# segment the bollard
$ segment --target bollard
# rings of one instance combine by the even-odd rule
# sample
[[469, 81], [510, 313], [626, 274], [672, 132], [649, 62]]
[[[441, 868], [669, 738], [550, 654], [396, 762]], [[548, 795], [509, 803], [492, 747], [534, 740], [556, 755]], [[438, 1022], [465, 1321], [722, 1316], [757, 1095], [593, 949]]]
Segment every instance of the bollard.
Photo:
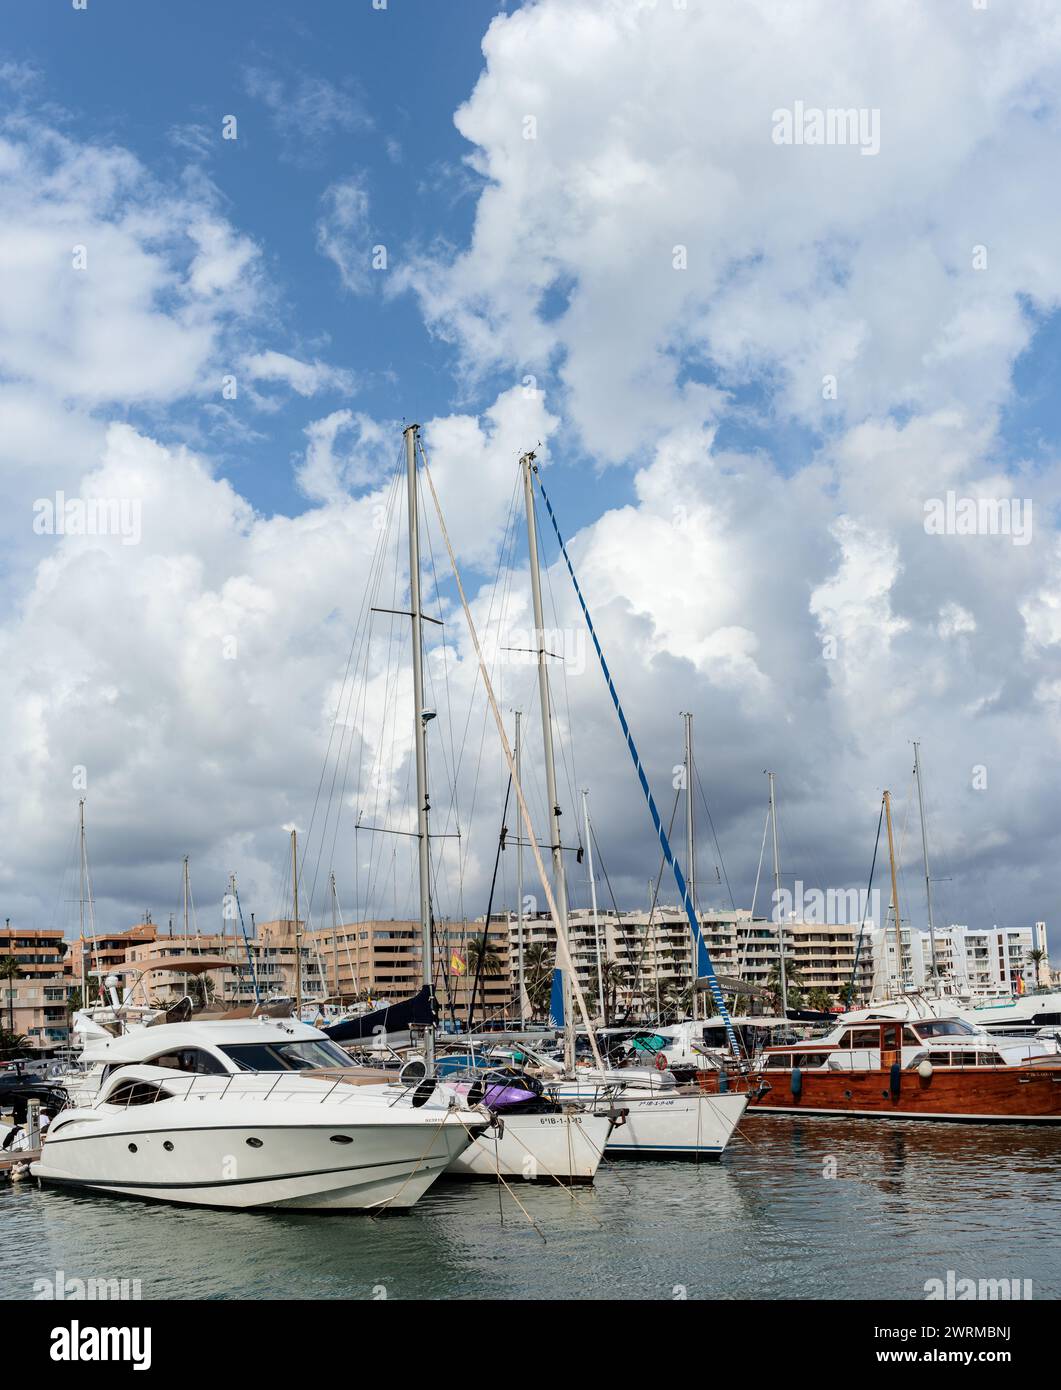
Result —
[[29, 1151], [34, 1152], [40, 1148], [40, 1124], [39, 1119], [41, 1104], [40, 1099], [28, 1099], [27, 1104], [26, 1133], [26, 1146]]

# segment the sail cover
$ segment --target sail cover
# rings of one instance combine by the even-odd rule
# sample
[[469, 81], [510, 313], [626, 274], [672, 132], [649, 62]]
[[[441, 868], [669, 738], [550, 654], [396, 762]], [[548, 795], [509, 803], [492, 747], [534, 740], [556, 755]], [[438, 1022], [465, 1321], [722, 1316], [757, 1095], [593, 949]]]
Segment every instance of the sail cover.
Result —
[[425, 1028], [437, 1024], [437, 1011], [432, 989], [425, 985], [417, 994], [388, 1007], [370, 1012], [326, 1027], [322, 1030], [333, 1040], [340, 1043], [372, 1038], [379, 1033], [391, 1034], [406, 1031], [412, 1027]]

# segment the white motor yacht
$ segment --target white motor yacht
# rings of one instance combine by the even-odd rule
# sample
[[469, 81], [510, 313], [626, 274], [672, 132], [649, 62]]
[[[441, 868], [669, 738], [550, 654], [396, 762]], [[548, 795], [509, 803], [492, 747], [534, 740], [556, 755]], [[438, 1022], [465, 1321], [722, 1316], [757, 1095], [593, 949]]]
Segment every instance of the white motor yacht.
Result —
[[319, 1075], [197, 1069], [209, 1051], [193, 1038], [185, 1038], [184, 1069], [144, 1062], [107, 1064], [94, 1102], [65, 1109], [51, 1124], [32, 1174], [43, 1181], [105, 1193], [228, 1208], [284, 1208], [302, 1210], [374, 1210], [411, 1207], [446, 1167], [470, 1145], [492, 1122], [486, 1113], [470, 1110], [433, 1082], [394, 1096]]

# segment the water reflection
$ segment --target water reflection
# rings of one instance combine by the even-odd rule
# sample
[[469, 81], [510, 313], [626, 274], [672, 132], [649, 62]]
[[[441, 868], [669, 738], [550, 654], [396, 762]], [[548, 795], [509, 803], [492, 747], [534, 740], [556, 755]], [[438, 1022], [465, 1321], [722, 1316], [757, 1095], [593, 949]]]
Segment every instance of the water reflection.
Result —
[[1032, 1278], [1037, 1299], [1061, 1297], [1061, 1264], [1056, 1233], [1061, 1226], [1061, 1136], [1046, 1128], [833, 1120], [823, 1117], [754, 1116], [720, 1165], [614, 1163], [603, 1166], [595, 1187], [573, 1192], [515, 1183], [512, 1195], [491, 1184], [439, 1184], [407, 1215], [350, 1218], [276, 1213], [227, 1213], [83, 1196], [24, 1183], [0, 1186], [0, 1296], [32, 1298], [34, 1278], [67, 1275], [141, 1279], [143, 1296], [162, 1298], [675, 1298], [923, 1297], [925, 1281], [954, 1269], [960, 1276]]

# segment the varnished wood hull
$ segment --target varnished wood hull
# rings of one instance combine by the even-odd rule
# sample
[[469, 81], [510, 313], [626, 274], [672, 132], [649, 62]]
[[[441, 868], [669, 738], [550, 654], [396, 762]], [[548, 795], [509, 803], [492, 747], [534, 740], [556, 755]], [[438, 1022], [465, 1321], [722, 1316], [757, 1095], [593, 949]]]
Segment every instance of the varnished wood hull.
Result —
[[[778, 1070], [760, 1071], [747, 1078], [731, 1078], [731, 1089], [750, 1091], [748, 1113], [765, 1112], [818, 1114], [836, 1116], [990, 1122], [1061, 1123], [1061, 1067], [1029, 1065], [1025, 1067], [938, 1068], [926, 1079], [915, 1070], [902, 1071], [897, 1091], [893, 1091], [889, 1071], [801, 1071], [798, 1093], [794, 1093], [791, 1072]], [[700, 1088], [712, 1094], [718, 1090], [718, 1073], [699, 1073]]]

